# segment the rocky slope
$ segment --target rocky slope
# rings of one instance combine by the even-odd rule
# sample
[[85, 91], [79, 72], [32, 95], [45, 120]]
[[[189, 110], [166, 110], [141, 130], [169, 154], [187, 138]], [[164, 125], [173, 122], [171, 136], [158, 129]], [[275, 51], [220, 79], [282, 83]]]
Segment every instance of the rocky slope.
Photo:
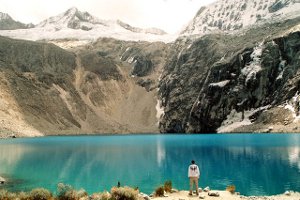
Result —
[[19, 136], [31, 136], [55, 134], [64, 134], [127, 133], [158, 132], [156, 113], [155, 107], [157, 103], [156, 93], [157, 77], [165, 61], [169, 46], [163, 43], [147, 43], [127, 42], [110, 39], [101, 39], [91, 45], [69, 51], [64, 50], [52, 44], [16, 40], [0, 37], [0, 101], [0, 136], [5, 137], [12, 134]]
[[202, 7], [198, 12], [194, 18], [189, 24], [181, 33], [183, 35], [201, 35], [223, 31], [230, 32], [247, 28], [250, 26], [258, 26], [262, 25], [266, 23], [272, 23], [294, 18], [300, 16], [300, 0], [250, 0], [220, 0], [206, 7]]
[[[298, 115], [299, 105], [298, 91], [299, 91], [300, 46], [299, 18], [272, 24], [264, 24], [264, 28], [260, 27], [254, 27], [244, 31], [243, 34], [229, 34], [223, 33], [206, 35], [198, 39], [181, 38], [174, 45], [174, 55], [165, 67], [160, 83], [161, 106], [165, 109], [160, 124], [161, 132], [216, 132], [219, 127], [219, 132], [228, 131], [237, 131], [237, 127], [244, 125], [250, 125], [242, 132], [255, 131], [263, 131], [271, 125], [287, 125], [293, 123]], [[291, 108], [292, 112], [278, 106], [286, 106]], [[271, 126], [268, 131], [280, 131]], [[223, 124], [227, 129], [220, 128]], [[255, 122], [261, 124], [255, 127]], [[282, 131], [287, 131], [284, 127]]]

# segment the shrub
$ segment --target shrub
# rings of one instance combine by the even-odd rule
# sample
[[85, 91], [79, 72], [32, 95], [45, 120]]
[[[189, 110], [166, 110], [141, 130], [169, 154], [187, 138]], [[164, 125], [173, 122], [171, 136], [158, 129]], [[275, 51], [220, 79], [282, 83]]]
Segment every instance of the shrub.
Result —
[[24, 192], [20, 192], [18, 195], [18, 199], [21, 200], [31, 200], [30, 195], [28, 193]]
[[169, 180], [165, 182], [164, 185], [164, 191], [169, 192], [169, 194], [172, 190], [172, 184], [171, 180]]
[[52, 195], [49, 191], [43, 188], [36, 188], [38, 189], [33, 189], [30, 193], [30, 199], [35, 200], [47, 200], [51, 199]]
[[79, 199], [87, 196], [88, 195], [86, 191], [84, 189], [80, 189], [79, 191], [74, 190], [72, 186], [61, 183], [59, 183], [57, 187], [57, 198], [60, 200], [79, 200]]
[[17, 199], [17, 197], [16, 193], [11, 193], [6, 190], [0, 190], [0, 200], [13, 200]]
[[110, 193], [106, 192], [102, 192], [104, 193], [96, 193], [91, 196], [91, 199], [94, 200], [110, 200], [111, 198], [111, 197]]
[[161, 186], [155, 189], [155, 196], [161, 197], [164, 196], [164, 188], [165, 187]]
[[226, 187], [226, 191], [228, 191], [233, 194], [234, 192], [235, 194], [236, 187], [234, 185], [230, 185]]
[[126, 187], [113, 187], [111, 190], [111, 196], [113, 200], [137, 200], [139, 199], [138, 195], [138, 191], [133, 189], [133, 188], [128, 187], [124, 186]]

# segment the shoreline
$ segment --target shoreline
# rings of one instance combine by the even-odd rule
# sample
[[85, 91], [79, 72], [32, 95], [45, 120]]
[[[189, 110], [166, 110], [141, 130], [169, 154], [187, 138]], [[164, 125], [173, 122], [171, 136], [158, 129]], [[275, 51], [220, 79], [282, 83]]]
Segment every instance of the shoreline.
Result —
[[[159, 200], [190, 200], [203, 199], [212, 200], [210, 199], [219, 200], [270, 200], [300, 200], [300, 194], [299, 192], [289, 191], [284, 192], [286, 193], [281, 194], [266, 196], [247, 196], [241, 195], [237, 192], [233, 194], [228, 191], [215, 190], [211, 190], [208, 192], [203, 191], [199, 193], [199, 197], [194, 194], [191, 196], [188, 195], [188, 191], [184, 190], [172, 193], [168, 193], [163, 197], [154, 197], [150, 199]], [[212, 194], [219, 194], [219, 196], [209, 196], [209, 193]]]
[[55, 134], [43, 135], [27, 136], [15, 134], [7, 135], [1, 135], [1, 131], [0, 134], [0, 140], [10, 139], [21, 138], [33, 138], [52, 137], [74, 137], [79, 136], [77, 137], [92, 136], [125, 136], [134, 135], [138, 136], [157, 135], [228, 135], [233, 134], [231, 135], [242, 134], [240, 135], [247, 134], [253, 134], [257, 135], [264, 134], [282, 135], [287, 134], [300, 134], [300, 132], [237, 132], [211, 133], [102, 133], [90, 133], [70, 134]]

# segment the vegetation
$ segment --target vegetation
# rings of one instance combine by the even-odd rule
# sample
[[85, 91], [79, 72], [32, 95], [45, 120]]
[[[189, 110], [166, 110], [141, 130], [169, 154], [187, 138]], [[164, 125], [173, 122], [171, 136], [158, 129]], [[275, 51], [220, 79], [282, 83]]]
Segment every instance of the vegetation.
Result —
[[138, 194], [139, 194], [138, 190], [132, 189], [134, 188], [126, 187], [113, 187], [111, 190], [111, 199], [114, 200], [138, 200], [139, 198]]
[[234, 185], [230, 185], [226, 187], [226, 191], [228, 191], [233, 194], [234, 192], [235, 194], [236, 187]]
[[165, 191], [170, 193], [172, 190], [172, 184], [171, 180], [167, 180], [169, 181], [165, 181], [164, 185], [164, 189]]
[[[51, 199], [52, 195], [51, 192], [50, 192], [47, 190], [43, 188], [36, 188], [38, 189], [33, 189], [30, 193], [30, 199], [33, 200], [46, 200]], [[27, 196], [24, 192], [23, 194], [26, 200], [27, 197], [28, 199], [28, 194]]]
[[[57, 188], [56, 194], [54, 197], [49, 190], [42, 188], [36, 188], [29, 192], [21, 192], [17, 193], [9, 192], [5, 189], [0, 190], [0, 200], [142, 200], [143, 198], [139, 196], [139, 192], [138, 188], [133, 188], [125, 186], [126, 187], [113, 187], [110, 192], [95, 193], [89, 196], [87, 192], [84, 189], [76, 190], [71, 186], [63, 183], [58, 183]], [[155, 196], [164, 196], [164, 191], [171, 192], [172, 188], [172, 181], [166, 181], [163, 186], [158, 187], [155, 191]]]
[[155, 189], [155, 196], [161, 197], [164, 196], [164, 186], [159, 186], [159, 187]]
[[87, 197], [88, 195], [86, 191], [82, 189], [81, 189], [78, 191], [74, 190], [72, 186], [61, 183], [59, 183], [57, 187], [57, 199], [60, 200], [78, 200], [84, 197]]

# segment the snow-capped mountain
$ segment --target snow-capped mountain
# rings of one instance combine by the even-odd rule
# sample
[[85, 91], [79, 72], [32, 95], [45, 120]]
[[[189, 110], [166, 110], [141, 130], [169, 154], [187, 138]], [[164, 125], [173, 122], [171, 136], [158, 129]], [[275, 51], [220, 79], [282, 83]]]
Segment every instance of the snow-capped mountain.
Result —
[[0, 12], [0, 30], [7, 30], [22, 29], [31, 28], [35, 25], [31, 24], [24, 24], [20, 22], [14, 20], [11, 16], [6, 13], [4, 13]]
[[239, 30], [250, 26], [251, 25], [257, 25], [262, 24], [268, 22], [274, 22], [280, 20], [286, 19], [293, 18], [300, 15], [300, 0], [219, 0], [206, 7], [202, 7], [198, 12], [194, 18], [188, 25], [181, 33], [183, 35], [201, 35], [217, 31], [228, 31]]
[[93, 16], [87, 12], [83, 12], [79, 11], [76, 7], [74, 7], [57, 16], [53, 17], [51, 17], [43, 21], [36, 26], [38, 28], [46, 28], [53, 27], [57, 29], [58, 30], [64, 28], [79, 29], [87, 31], [94, 29], [92, 28], [96, 28], [99, 26], [106, 27], [110, 27], [119, 26], [129, 31], [136, 33], [146, 33], [158, 35], [163, 35], [167, 33], [163, 31], [163, 30], [155, 28], [150, 28], [144, 29], [136, 27], [134, 27], [119, 20], [113, 21], [115, 20], [102, 20], [94, 16]]
[[77, 8], [73, 7], [65, 12], [53, 17], [48, 18], [37, 25], [33, 28], [24, 30], [4, 30], [0, 31], [0, 35], [7, 36], [13, 38], [23, 39], [30, 40], [46, 40], [69, 39], [81, 40], [89, 41], [93, 41], [101, 37], [109, 37], [118, 39], [122, 40], [143, 41], [160, 41], [169, 42], [175, 40], [177, 36], [171, 36], [167, 34], [162, 30], [154, 28], [145, 29], [134, 27], [119, 20], [102, 20], [92, 15], [87, 12], [80, 12]]
[[75, 7], [69, 9], [65, 12], [56, 16], [48, 18], [37, 25], [36, 28], [47, 28], [52, 27], [57, 29], [58, 30], [63, 28], [80, 29], [87, 31], [92, 29], [96, 26], [107, 26], [111, 22], [107, 21], [101, 20], [93, 16], [87, 12], [82, 12], [80, 11]]

